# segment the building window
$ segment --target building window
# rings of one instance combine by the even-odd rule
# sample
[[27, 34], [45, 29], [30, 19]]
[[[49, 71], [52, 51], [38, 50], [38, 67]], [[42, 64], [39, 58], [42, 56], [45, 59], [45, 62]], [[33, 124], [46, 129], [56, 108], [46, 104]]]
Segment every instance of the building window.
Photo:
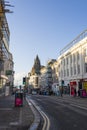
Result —
[[64, 67], [65, 65], [65, 58], [64, 60]]
[[56, 71], [54, 67], [53, 71], [55, 74]]
[[80, 65], [77, 66], [78, 70], [78, 74], [80, 74]]
[[73, 75], [73, 71], [71, 66], [71, 77]]
[[75, 54], [73, 54], [73, 62], [75, 62], [76, 61]]
[[58, 72], [58, 67], [55, 68], [56, 72]]
[[77, 62], [79, 59], [79, 52], [77, 52]]
[[58, 68], [60, 68], [60, 64], [59, 63]]
[[68, 64], [68, 58], [67, 56], [66, 60], [67, 66]]
[[87, 56], [87, 48], [85, 49], [84, 50], [84, 56]]
[[84, 70], [86, 74], [87, 72], [87, 48], [84, 49], [84, 55], [85, 59]]
[[59, 73], [59, 78], [60, 76], [60, 71]]
[[85, 73], [87, 73], [87, 63], [85, 63]]
[[74, 75], [76, 75], [76, 65], [74, 65]]
[[63, 71], [61, 69], [61, 75], [63, 78]]
[[66, 70], [64, 70], [64, 78], [66, 75]]
[[62, 66], [62, 62], [61, 60], [61, 64]]
[[70, 63], [72, 63], [72, 55], [70, 55]]
[[67, 69], [67, 76], [69, 76], [69, 69]]

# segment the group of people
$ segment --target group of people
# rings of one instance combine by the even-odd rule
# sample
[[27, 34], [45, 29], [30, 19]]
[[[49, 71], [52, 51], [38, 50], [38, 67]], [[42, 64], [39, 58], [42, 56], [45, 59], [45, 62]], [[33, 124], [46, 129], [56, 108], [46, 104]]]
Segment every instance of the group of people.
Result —
[[[79, 96], [80, 96], [80, 90], [79, 88], [77, 92], [75, 87], [74, 89], [74, 97]], [[61, 87], [60, 92], [61, 98], [63, 95], [63, 87]]]
[[76, 89], [75, 87], [74, 90], [74, 96], [77, 96], [78, 93], [78, 96], [80, 96], [80, 92], [79, 88], [77, 93]]

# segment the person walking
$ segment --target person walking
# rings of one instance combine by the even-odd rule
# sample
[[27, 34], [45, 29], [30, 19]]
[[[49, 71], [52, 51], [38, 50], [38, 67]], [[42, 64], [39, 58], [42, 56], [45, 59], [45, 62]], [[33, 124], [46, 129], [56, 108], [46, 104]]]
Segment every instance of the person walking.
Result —
[[60, 92], [62, 98], [63, 95], [63, 88], [62, 86]]
[[76, 97], [76, 88], [74, 88], [74, 97]]
[[80, 96], [80, 89], [78, 89], [78, 96]]

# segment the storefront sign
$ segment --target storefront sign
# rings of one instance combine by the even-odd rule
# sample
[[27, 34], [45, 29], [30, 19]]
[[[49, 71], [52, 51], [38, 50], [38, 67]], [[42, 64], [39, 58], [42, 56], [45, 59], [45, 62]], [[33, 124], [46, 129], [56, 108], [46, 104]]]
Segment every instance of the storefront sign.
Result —
[[87, 93], [87, 81], [84, 81], [83, 83], [83, 87], [86, 91]]
[[71, 83], [70, 81], [70, 86], [77, 85], [76, 81], [72, 81]]

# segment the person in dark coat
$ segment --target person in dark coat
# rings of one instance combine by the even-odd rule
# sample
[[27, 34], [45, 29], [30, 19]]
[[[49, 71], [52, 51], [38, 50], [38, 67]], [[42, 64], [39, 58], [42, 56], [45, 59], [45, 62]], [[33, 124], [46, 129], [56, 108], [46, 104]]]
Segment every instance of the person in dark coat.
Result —
[[74, 97], [76, 97], [76, 88], [74, 88]]
[[78, 89], [78, 96], [80, 96], [80, 89]]
[[62, 98], [63, 95], [63, 88], [62, 86], [60, 92]]

